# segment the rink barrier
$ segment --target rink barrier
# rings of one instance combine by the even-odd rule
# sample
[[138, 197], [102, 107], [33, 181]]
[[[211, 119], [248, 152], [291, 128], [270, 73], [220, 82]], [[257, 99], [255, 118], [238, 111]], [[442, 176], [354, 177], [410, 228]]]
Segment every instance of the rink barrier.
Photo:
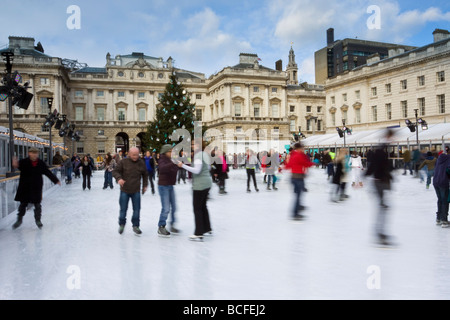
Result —
[[[19, 202], [15, 201], [14, 198], [15, 197], [19, 182], [19, 176], [0, 180], [0, 208], [1, 214], [0, 218], [2, 219], [6, 217], [10, 214], [15, 212], [19, 206]], [[47, 191], [55, 186], [48, 178], [44, 176], [43, 192]], [[60, 178], [63, 174], [59, 167], [54, 167], [49, 169], [62, 181], [64, 181]]]

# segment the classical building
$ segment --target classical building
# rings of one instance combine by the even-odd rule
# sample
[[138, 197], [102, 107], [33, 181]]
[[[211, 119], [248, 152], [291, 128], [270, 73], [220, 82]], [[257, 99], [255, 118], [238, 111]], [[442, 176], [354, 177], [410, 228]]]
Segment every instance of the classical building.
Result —
[[[36, 47], [33, 38], [9, 37], [9, 47], [1, 51], [10, 50], [14, 52], [13, 70], [21, 73], [25, 81], [30, 81], [34, 97], [28, 110], [14, 108], [14, 128], [47, 139], [50, 133], [43, 125], [46, 116], [55, 109], [66, 117], [80, 135], [80, 141], [59, 137], [57, 130], [51, 132], [53, 141], [67, 144], [70, 152], [97, 154], [127, 150], [133, 146], [143, 147], [142, 137], [148, 122], [154, 119], [155, 111], [159, 104], [159, 97], [164, 91], [171, 72], [175, 72], [196, 105], [196, 118], [212, 129], [217, 129], [242, 151], [247, 146], [261, 140], [280, 140], [289, 143], [293, 134], [302, 130], [311, 133], [323, 132], [323, 106], [325, 102], [325, 94], [321, 85], [298, 84], [298, 70], [293, 49], [289, 53], [289, 62], [285, 71], [281, 70], [281, 60], [277, 61], [277, 67], [273, 69], [260, 65], [257, 54], [240, 53], [238, 65], [225, 68], [206, 79], [204, 74], [174, 67], [174, 60], [170, 57], [166, 60], [137, 53], [112, 57], [107, 53], [105, 67], [89, 67], [74, 61], [47, 56], [40, 42]], [[3, 101], [0, 105], [0, 125], [7, 126], [8, 120], [7, 104]], [[50, 111], [47, 100], [54, 97], [53, 105]]]
[[318, 84], [325, 84], [326, 80], [345, 73], [366, 64], [367, 58], [373, 54], [379, 54], [382, 59], [394, 55], [415, 49], [415, 47], [396, 44], [386, 43], [356, 39], [346, 38], [342, 40], [334, 40], [334, 28], [327, 29], [327, 46], [315, 52], [315, 82]]
[[391, 126], [404, 126], [406, 118], [415, 123], [416, 115], [430, 123], [437, 123], [450, 122], [450, 106], [449, 102], [450, 82], [450, 33], [446, 30], [437, 29], [433, 32], [434, 42], [425, 46], [397, 54], [391, 54], [384, 58], [377, 54], [370, 56], [365, 65], [358, 67], [347, 73], [327, 80], [325, 87], [326, 91], [326, 132], [336, 132], [336, 126], [342, 126], [343, 121], [355, 130], [362, 130], [384, 128]]

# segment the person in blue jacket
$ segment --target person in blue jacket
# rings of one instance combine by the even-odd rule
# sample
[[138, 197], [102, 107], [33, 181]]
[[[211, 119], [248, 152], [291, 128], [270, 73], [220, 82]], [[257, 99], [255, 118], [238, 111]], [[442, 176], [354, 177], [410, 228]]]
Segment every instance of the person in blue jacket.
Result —
[[155, 194], [154, 185], [155, 174], [154, 161], [153, 157], [151, 155], [150, 151], [146, 151], [146, 154], [144, 158], [146, 165], [149, 179], [151, 187], [152, 194]]

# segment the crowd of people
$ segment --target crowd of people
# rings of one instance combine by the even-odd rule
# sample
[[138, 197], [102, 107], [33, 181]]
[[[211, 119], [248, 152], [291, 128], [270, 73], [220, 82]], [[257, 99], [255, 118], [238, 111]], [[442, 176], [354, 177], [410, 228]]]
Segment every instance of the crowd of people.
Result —
[[[220, 195], [226, 195], [226, 181], [229, 177], [230, 167], [234, 170], [245, 169], [247, 175], [246, 190], [259, 192], [256, 172], [263, 171], [266, 190], [278, 190], [277, 185], [278, 173], [290, 170], [294, 199], [291, 214], [293, 220], [301, 220], [305, 218], [302, 197], [307, 190], [305, 180], [310, 167], [322, 167], [326, 173], [328, 181], [333, 186], [329, 201], [336, 202], [346, 201], [349, 197], [346, 191], [350, 181], [353, 188], [363, 188], [363, 176], [372, 177], [374, 187], [379, 203], [375, 230], [379, 243], [388, 245], [392, 243], [386, 231], [386, 219], [389, 208], [384, 194], [391, 189], [393, 165], [386, 150], [394, 134], [388, 130], [383, 144], [366, 154], [364, 163], [360, 153], [343, 147], [336, 153], [330, 149], [313, 155], [307, 153], [300, 142], [293, 144], [289, 150], [280, 154], [273, 150], [266, 152], [256, 152], [250, 149], [243, 153], [227, 155], [216, 147], [210, 151], [204, 141], [194, 141], [192, 145], [192, 153], [174, 152], [172, 145], [164, 145], [159, 153], [147, 151], [143, 155], [138, 148], [132, 148], [126, 153], [99, 155], [95, 160], [88, 154], [81, 157], [75, 154], [71, 157], [57, 153], [53, 159], [53, 165], [63, 168], [66, 184], [72, 183], [72, 179], [83, 178], [82, 190], [91, 189], [91, 177], [94, 170], [104, 170], [103, 189], [114, 188], [113, 177], [120, 188], [119, 205], [119, 234], [123, 233], [125, 228], [128, 203], [132, 202], [133, 212], [131, 220], [133, 231], [140, 235], [140, 213], [141, 193], [144, 194], [150, 185], [152, 195], [157, 188], [161, 202], [161, 208], [157, 232], [161, 237], [169, 237], [171, 233], [179, 233], [177, 226], [177, 204], [174, 186], [178, 183], [191, 183], [193, 190], [193, 208], [195, 227], [191, 240], [201, 240], [206, 235], [212, 235], [212, 230], [207, 203], [212, 184], [217, 183]], [[406, 150], [402, 153], [404, 176], [408, 172], [426, 182], [427, 189], [433, 184], [437, 198], [436, 224], [443, 227], [448, 227], [450, 164], [449, 148], [438, 152], [428, 151], [424, 153], [415, 148], [412, 152]], [[21, 174], [16, 200], [20, 202], [18, 219], [13, 228], [20, 226], [28, 203], [34, 203], [36, 224], [42, 228], [40, 201], [33, 192], [42, 190], [42, 174], [46, 175], [55, 183], [61, 184], [58, 178], [51, 173], [45, 163], [36, 157], [35, 150], [30, 149], [29, 157], [15, 163]], [[32, 191], [26, 184], [34, 186]]]

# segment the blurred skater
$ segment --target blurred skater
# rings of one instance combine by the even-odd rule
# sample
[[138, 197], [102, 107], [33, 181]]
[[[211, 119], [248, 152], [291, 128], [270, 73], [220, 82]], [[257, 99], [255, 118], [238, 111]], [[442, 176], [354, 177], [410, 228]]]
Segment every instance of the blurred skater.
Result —
[[450, 155], [443, 153], [438, 158], [434, 169], [434, 173], [433, 184], [437, 197], [437, 202], [436, 223], [439, 227], [439, 225], [445, 228], [449, 226], [448, 222], [449, 202], [450, 165]]
[[[434, 174], [434, 170], [437, 158], [433, 155], [433, 153], [429, 151], [425, 159], [421, 164], [418, 169], [419, 171], [419, 173], [422, 168], [426, 168], [427, 170], [427, 175], [426, 187], [428, 190], [431, 183], [431, 180]], [[421, 176], [421, 180], [423, 179]]]
[[304, 210], [304, 207], [301, 203], [301, 195], [304, 190], [304, 179], [306, 175], [308, 168], [314, 165], [310, 160], [306, 154], [304, 153], [304, 149], [302, 143], [296, 142], [293, 147], [293, 151], [289, 155], [287, 159], [286, 165], [286, 169], [290, 169], [292, 174], [291, 178], [291, 182], [294, 188], [294, 193], [295, 197], [292, 212], [292, 218], [295, 220], [299, 220], [303, 219], [303, 215], [299, 214], [299, 212]]
[[345, 149], [341, 149], [336, 159], [336, 169], [335, 173], [333, 177], [332, 183], [336, 185], [336, 188], [334, 194], [332, 194], [332, 201], [334, 202], [343, 201], [349, 197], [345, 193], [345, 191], [348, 177], [347, 173], [348, 171], [346, 166], [347, 162], [347, 158], [348, 150], [344, 148]]
[[390, 245], [392, 244], [386, 232], [386, 220], [389, 206], [386, 203], [385, 196], [385, 192], [391, 189], [391, 185], [392, 177], [391, 172], [393, 169], [391, 162], [388, 158], [387, 147], [393, 136], [393, 131], [388, 130], [385, 137], [385, 144], [380, 145], [374, 152], [365, 176], [373, 176], [374, 184], [377, 198], [378, 196], [379, 205], [375, 227], [375, 231], [379, 244], [384, 245]]
[[250, 150], [247, 150], [246, 161], [247, 184], [247, 192], [251, 192], [250, 187], [250, 180], [253, 179], [253, 183], [254, 185], [255, 191], [259, 191], [256, 180], [255, 173], [255, 169], [258, 165], [259, 161], [253, 150], [248, 149]]
[[362, 163], [362, 159], [356, 151], [353, 151], [349, 161], [349, 165], [351, 169], [352, 181], [352, 186], [355, 187], [359, 186], [362, 187], [363, 183], [361, 177], [362, 170], [364, 170]]
[[61, 185], [61, 183], [57, 177], [50, 171], [44, 161], [39, 158], [39, 150], [33, 147], [29, 149], [28, 157], [19, 161], [14, 160], [12, 165], [20, 171], [20, 176], [19, 183], [14, 201], [20, 201], [17, 220], [13, 225], [13, 229], [18, 228], [22, 223], [23, 217], [25, 214], [29, 203], [33, 203], [35, 208], [34, 211], [35, 222], [38, 228], [42, 228], [43, 225], [41, 221], [42, 211], [41, 205], [43, 188], [43, 180], [42, 175], [46, 176], [55, 184]]

